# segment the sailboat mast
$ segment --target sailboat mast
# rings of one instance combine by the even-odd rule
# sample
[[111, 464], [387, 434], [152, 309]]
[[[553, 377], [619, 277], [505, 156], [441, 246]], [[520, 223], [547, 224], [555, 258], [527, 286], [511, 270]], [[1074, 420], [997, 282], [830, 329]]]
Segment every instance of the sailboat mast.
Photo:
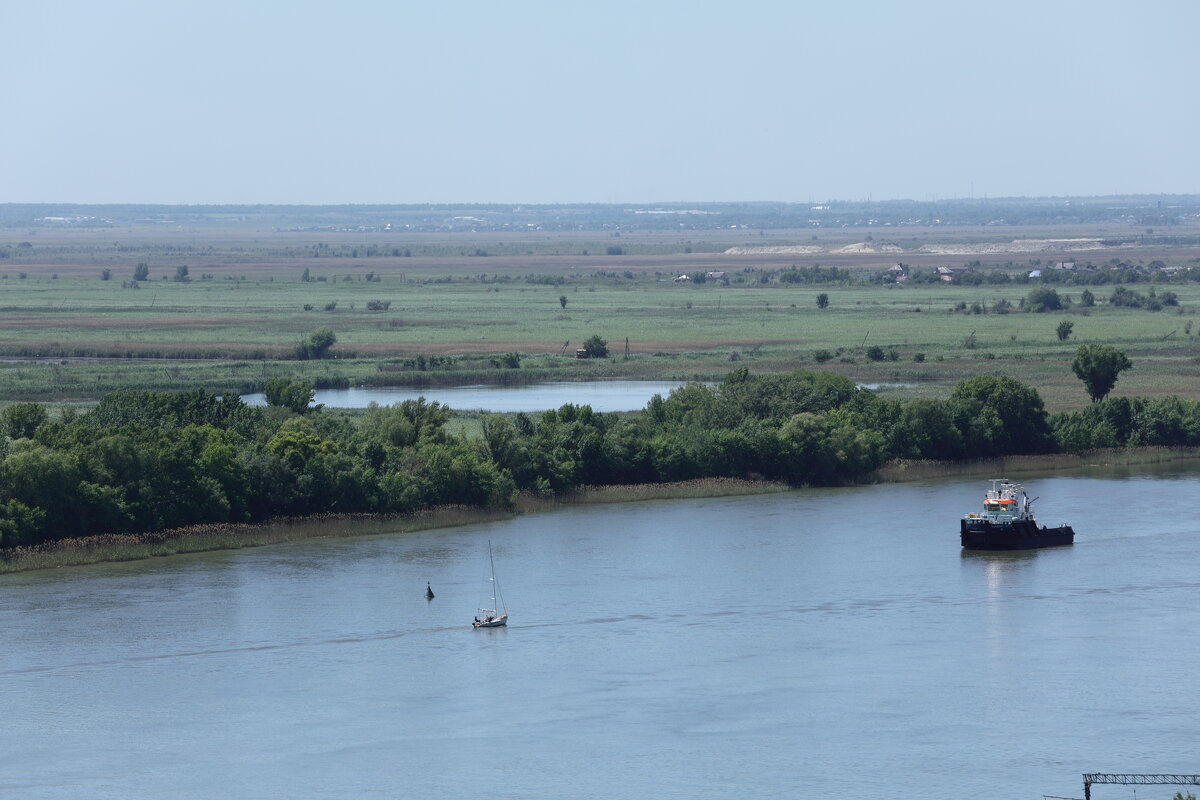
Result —
[[496, 600], [497, 592], [494, 565], [494, 560], [492, 552], [492, 546], [489, 539], [489, 559], [491, 575], [492, 589], [492, 605], [493, 609], [497, 609], [498, 607]]
[[[489, 560], [491, 571], [493, 608], [506, 616], [506, 609], [504, 606], [502, 596], [499, 592], [497, 579], [495, 575], [494, 560], [491, 541], [489, 539]], [[497, 599], [499, 595], [499, 603]]]

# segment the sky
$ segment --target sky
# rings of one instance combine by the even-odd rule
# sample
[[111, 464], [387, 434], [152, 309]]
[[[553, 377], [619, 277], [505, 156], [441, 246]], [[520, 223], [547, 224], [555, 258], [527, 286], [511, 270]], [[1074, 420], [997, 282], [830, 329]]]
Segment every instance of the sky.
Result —
[[202, 204], [615, 203], [860, 200], [1200, 193], [1200, 3], [1195, 0], [878, 2], [782, 0], [413, 2], [406, 0], [202, 0], [0, 1], [0, 203], [161, 203]]

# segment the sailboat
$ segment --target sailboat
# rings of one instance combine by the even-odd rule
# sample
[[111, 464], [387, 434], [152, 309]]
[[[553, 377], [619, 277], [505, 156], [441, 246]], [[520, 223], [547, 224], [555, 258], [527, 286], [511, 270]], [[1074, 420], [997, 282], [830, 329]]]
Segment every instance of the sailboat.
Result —
[[494, 562], [491, 543], [489, 539], [489, 560], [491, 571], [492, 608], [480, 608], [478, 613], [473, 622], [473, 628], [489, 628], [506, 626], [508, 617], [495, 575]]

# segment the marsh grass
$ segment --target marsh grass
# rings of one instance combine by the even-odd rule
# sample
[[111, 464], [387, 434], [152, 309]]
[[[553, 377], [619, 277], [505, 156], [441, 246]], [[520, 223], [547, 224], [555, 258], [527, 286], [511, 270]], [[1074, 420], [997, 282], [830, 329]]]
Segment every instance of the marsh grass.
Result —
[[889, 462], [872, 476], [876, 482], [893, 483], [943, 478], [995, 477], [1033, 470], [1062, 472], [1101, 466], [1135, 466], [1190, 461], [1200, 458], [1200, 448], [1145, 447], [1141, 448], [1093, 450], [1078, 454], [1056, 454], [1032, 456], [1018, 456], [957, 462], [920, 461], [906, 460]]
[[107, 534], [83, 538], [58, 540], [35, 546], [0, 550], [0, 573], [56, 568], [107, 562], [140, 560], [179, 554], [256, 547], [311, 539], [336, 538], [399, 533], [472, 524], [508, 518], [512, 513], [454, 506], [437, 508], [406, 516], [329, 515], [291, 520], [278, 520], [261, 524], [209, 524], [143, 534]]
[[770, 481], [761, 481], [726, 478], [706, 478], [681, 482], [654, 484], [637, 484], [602, 486], [584, 486], [571, 493], [549, 497], [543, 497], [532, 494], [522, 494], [518, 500], [517, 507], [519, 511], [528, 512], [538, 511], [565, 505], [585, 505], [634, 502], [638, 501], [668, 499], [688, 499], [778, 493], [792, 490], [787, 484]]

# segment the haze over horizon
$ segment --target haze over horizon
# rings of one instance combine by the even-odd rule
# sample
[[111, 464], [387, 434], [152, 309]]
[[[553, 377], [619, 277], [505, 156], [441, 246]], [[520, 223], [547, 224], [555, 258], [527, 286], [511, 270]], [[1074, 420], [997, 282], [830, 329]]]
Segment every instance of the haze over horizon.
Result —
[[1141, 4], [1016, 1], [997, 8], [927, 0], [901, 5], [801, 4], [772, 0], [706, 4], [617, 2], [584, 8], [549, 2], [410, 4], [360, 0], [331, 7], [313, 2], [243, 4], [220, 0], [152, 4], [119, 0], [101, 5], [66, 0], [53, 4], [9, 4], [0, 10], [0, 22], [10, 33], [0, 60], [6, 80], [8, 120], [0, 129], [0, 203], [335, 204], [490, 203], [622, 203], [932, 199], [1200, 193], [1200, 167], [1191, 133], [1200, 127], [1200, 104], [1194, 101], [1200, 56], [1190, 39], [1200, 25], [1200, 5], [1182, 0], [1154, 0]]

